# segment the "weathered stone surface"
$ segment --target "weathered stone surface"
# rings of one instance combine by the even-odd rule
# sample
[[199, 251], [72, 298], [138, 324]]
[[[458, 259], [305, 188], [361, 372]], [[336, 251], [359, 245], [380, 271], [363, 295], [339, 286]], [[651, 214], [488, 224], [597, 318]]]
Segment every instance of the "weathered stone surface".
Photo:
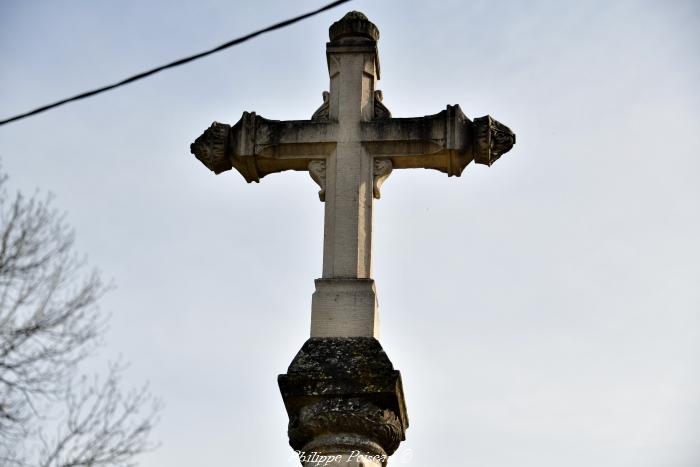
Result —
[[289, 417], [289, 432], [290, 444], [294, 449], [305, 451], [323, 448], [324, 452], [342, 448], [342, 438], [325, 436], [329, 434], [351, 435], [356, 446], [359, 438], [365, 440], [363, 451], [391, 455], [404, 438], [408, 424], [400, 373], [394, 368], [378, 341], [373, 338], [352, 337], [342, 338], [309, 338], [289, 366], [287, 374], [278, 376], [278, 381]]
[[300, 451], [345, 452], [360, 449], [364, 452], [378, 455], [394, 453], [405, 436], [399, 419], [392, 410], [382, 409], [362, 398], [335, 397], [322, 400], [314, 404], [301, 407], [298, 417], [290, 419], [288, 431], [290, 447], [298, 446]]
[[381, 187], [391, 173], [393, 169], [393, 162], [389, 159], [374, 159], [373, 193], [374, 199], [380, 199], [381, 195], [380, 191]]

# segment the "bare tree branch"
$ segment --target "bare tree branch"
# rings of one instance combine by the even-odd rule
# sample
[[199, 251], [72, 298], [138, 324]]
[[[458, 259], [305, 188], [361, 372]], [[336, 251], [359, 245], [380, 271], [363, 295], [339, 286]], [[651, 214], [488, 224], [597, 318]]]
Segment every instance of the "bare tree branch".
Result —
[[[75, 379], [76, 366], [100, 345], [107, 319], [96, 304], [106, 290], [98, 272], [86, 270], [85, 261], [74, 254], [74, 233], [65, 222], [65, 218], [52, 207], [52, 197], [40, 198], [36, 194], [26, 199], [20, 192], [12, 198], [7, 197], [6, 176], [0, 174], [0, 465], [39, 465], [48, 467], [129, 465], [134, 456], [149, 448], [147, 440], [159, 406], [146, 388], [122, 394], [119, 387], [123, 366], [118, 364], [112, 365], [104, 382]], [[48, 439], [41, 429], [51, 409], [62, 403], [66, 404], [66, 417], [56, 436]], [[42, 445], [40, 459], [26, 453], [33, 442]], [[150, 406], [150, 411], [144, 413], [144, 406]]]
[[113, 364], [105, 381], [101, 383], [96, 380], [80, 392], [68, 391], [66, 400], [67, 412], [67, 423], [59, 429], [55, 438], [49, 441], [44, 441], [41, 452], [40, 467], [124, 466], [131, 465], [133, 457], [154, 447], [148, 443], [146, 435], [150, 432], [160, 409], [160, 402], [150, 395], [147, 386], [123, 394], [118, 390], [123, 368], [120, 364]]

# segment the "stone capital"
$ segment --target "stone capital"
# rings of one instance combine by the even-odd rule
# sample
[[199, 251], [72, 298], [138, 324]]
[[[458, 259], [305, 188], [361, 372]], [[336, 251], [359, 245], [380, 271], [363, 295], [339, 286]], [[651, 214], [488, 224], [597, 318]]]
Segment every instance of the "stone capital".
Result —
[[371, 456], [391, 455], [405, 438], [408, 421], [403, 392], [400, 372], [394, 369], [378, 340], [370, 337], [329, 337], [308, 339], [290, 365], [287, 373], [278, 377], [278, 382], [289, 418], [288, 434], [290, 446], [297, 451], [344, 452], [359, 451]]

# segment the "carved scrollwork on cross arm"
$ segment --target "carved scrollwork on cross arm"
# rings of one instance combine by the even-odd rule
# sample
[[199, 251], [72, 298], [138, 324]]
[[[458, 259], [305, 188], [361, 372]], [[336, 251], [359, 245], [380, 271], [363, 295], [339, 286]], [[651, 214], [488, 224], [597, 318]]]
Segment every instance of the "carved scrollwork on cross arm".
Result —
[[320, 201], [325, 202], [326, 174], [326, 164], [324, 160], [311, 160], [308, 165], [308, 170], [311, 177], [319, 186], [321, 188], [318, 193]]
[[327, 91], [323, 91], [322, 95], [323, 101], [322, 105], [315, 111], [310, 120], [317, 121], [329, 121], [329, 99], [330, 93]]
[[387, 107], [383, 103], [383, 94], [381, 90], [374, 90], [374, 119], [376, 120], [391, 119], [391, 113]]
[[474, 119], [474, 159], [476, 163], [490, 165], [498, 159], [502, 155], [509, 151], [515, 143], [516, 139], [515, 134], [505, 125], [499, 122], [488, 115], [486, 116]]
[[373, 176], [373, 195], [375, 199], [380, 199], [381, 194], [380, 189], [384, 182], [389, 176], [393, 169], [393, 165], [391, 160], [387, 159], [374, 159]]

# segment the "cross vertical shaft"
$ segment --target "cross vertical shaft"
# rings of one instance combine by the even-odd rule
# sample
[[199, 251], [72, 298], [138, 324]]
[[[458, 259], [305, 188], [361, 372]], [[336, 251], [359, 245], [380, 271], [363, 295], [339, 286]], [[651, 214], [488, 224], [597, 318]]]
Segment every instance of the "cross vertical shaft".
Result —
[[365, 18], [347, 18], [331, 27], [330, 41], [326, 48], [330, 86], [328, 101], [328, 120], [336, 125], [336, 145], [325, 161], [325, 194], [323, 272], [321, 279], [316, 280], [316, 290], [313, 295], [310, 333], [311, 337], [379, 337], [378, 307], [371, 266], [373, 189], [374, 185], [374, 160], [363, 144], [362, 123], [371, 121], [375, 115], [375, 83], [379, 76], [379, 63], [377, 49], [378, 29]]
[[368, 39], [352, 37], [328, 43], [327, 52], [330, 81], [329, 120], [338, 122], [337, 146], [327, 161], [324, 233], [323, 278], [371, 278], [371, 257], [373, 186], [373, 160], [361, 144], [361, 122], [370, 120], [373, 116], [374, 92], [377, 67], [376, 44]]

